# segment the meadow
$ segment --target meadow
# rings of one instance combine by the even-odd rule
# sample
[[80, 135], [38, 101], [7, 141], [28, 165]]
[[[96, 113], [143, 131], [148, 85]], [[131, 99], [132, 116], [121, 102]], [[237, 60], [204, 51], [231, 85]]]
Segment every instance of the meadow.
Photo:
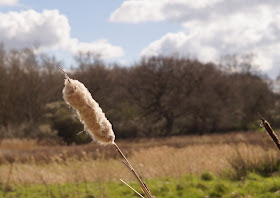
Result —
[[[265, 132], [231, 132], [233, 133], [196, 136], [181, 136], [165, 138], [147, 138], [120, 140], [117, 143], [142, 178], [147, 184], [155, 197], [254, 197], [280, 197], [280, 164], [279, 151], [270, 138]], [[135, 193], [118, 180], [122, 179], [139, 191], [140, 190], [134, 178], [124, 166], [113, 146], [103, 146], [93, 143], [82, 145], [73, 145], [69, 146], [35, 140], [21, 139], [2, 139], [0, 147], [0, 196], [5, 197], [96, 197], [138, 197]]]

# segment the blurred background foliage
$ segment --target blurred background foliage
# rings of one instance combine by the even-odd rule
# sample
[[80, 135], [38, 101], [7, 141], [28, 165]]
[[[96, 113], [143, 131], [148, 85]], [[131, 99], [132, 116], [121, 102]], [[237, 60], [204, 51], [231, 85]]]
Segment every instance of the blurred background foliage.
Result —
[[[187, 134], [199, 134], [246, 130], [254, 130], [258, 128], [258, 111], [276, 128], [280, 127], [279, 102], [279, 90], [277, 90], [277, 83], [256, 70], [251, 63], [252, 57], [248, 55], [241, 56], [231, 55], [222, 57], [219, 64], [209, 63], [203, 63], [198, 60], [176, 56], [168, 57], [155, 57], [143, 58], [137, 62], [127, 67], [116, 64], [107, 64], [93, 54], [88, 53], [78, 55], [75, 67], [66, 70], [70, 77], [78, 80], [85, 84], [94, 98], [99, 104], [112, 124], [117, 137], [122, 138], [149, 136], [167, 136]], [[43, 139], [50, 138], [56, 138], [64, 140], [68, 144], [75, 143], [79, 144], [90, 141], [86, 133], [76, 134], [84, 129], [73, 112], [63, 101], [62, 94], [64, 79], [63, 73], [48, 62], [54, 62], [63, 67], [63, 63], [47, 55], [35, 55], [32, 49], [16, 50], [7, 50], [1, 44], [0, 54], [0, 137], [26, 137]]]

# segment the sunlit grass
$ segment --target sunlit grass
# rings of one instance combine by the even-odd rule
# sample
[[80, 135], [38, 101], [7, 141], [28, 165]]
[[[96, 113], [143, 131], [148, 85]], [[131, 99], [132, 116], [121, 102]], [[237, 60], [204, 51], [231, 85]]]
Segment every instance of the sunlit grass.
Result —
[[[148, 179], [147, 184], [153, 192], [154, 196], [164, 198], [206, 198], [204, 197], [215, 198], [223, 197], [225, 198], [252, 197], [256, 198], [271, 197], [280, 197], [280, 176], [268, 177], [263, 177], [254, 173], [250, 173], [241, 181], [233, 181], [227, 178], [215, 177], [209, 180], [205, 180], [202, 176], [186, 175], [179, 178], [167, 177]], [[119, 198], [130, 197], [137, 197], [136, 194], [125, 186], [119, 181], [113, 182], [87, 182], [75, 183], [53, 184], [35, 184], [31, 185], [23, 184], [12, 185], [7, 188], [5, 193], [2, 187], [0, 194], [1, 198], [5, 194], [6, 197], [65, 197], [72, 198], [76, 197], [80, 198], [107, 197]], [[140, 190], [136, 182], [130, 182], [129, 184], [136, 189]]]
[[[131, 163], [147, 183], [154, 196], [159, 197], [233, 197], [280, 197], [280, 178], [278, 174], [280, 170], [280, 163], [279, 152], [273, 143], [265, 133], [239, 133], [235, 134], [224, 135], [190, 136], [153, 139], [141, 139], [118, 142], [124, 149]], [[135, 190], [141, 191], [132, 176], [119, 160], [113, 148], [107, 147], [103, 150], [103, 146], [99, 147], [93, 144], [78, 146], [42, 145], [34, 140], [30, 140], [30, 145], [25, 148], [23, 144], [28, 144], [28, 140], [3, 140], [1, 145], [0, 184], [0, 197], [23, 197], [112, 197], [137, 197], [136, 194], [119, 181], [120, 178], [128, 182]]]

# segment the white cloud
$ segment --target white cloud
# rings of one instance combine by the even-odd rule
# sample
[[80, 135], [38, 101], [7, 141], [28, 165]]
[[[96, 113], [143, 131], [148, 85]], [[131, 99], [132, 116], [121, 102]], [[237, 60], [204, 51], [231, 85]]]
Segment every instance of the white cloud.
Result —
[[146, 0], [141, 1], [137, 0], [129, 0], [131, 1], [126, 1], [122, 3], [121, 7], [119, 8], [111, 14], [110, 21], [115, 22], [119, 22], [136, 23], [146, 21], [160, 21], [165, 19], [162, 13], [161, 14], [162, 4], [160, 0], [156, 0], [152, 1]]
[[169, 33], [158, 40], [153, 42], [146, 48], [141, 52], [141, 56], [152, 56], [167, 55], [165, 56], [178, 54], [182, 56], [194, 57], [198, 57], [199, 54], [199, 60], [206, 62], [212, 61], [218, 59], [218, 54], [216, 49], [210, 46], [204, 46], [202, 45], [198, 42], [196, 42], [195, 37], [197, 35], [188, 35], [183, 32], [178, 32], [180, 33]]
[[114, 46], [110, 44], [107, 40], [103, 39], [99, 40], [89, 43], [84, 42], [80, 42], [76, 39], [71, 39], [69, 43], [68, 44], [69, 48], [67, 48], [73, 52], [73, 53], [82, 52], [87, 52], [89, 51], [95, 53], [93, 54], [101, 55], [101, 57], [114, 58], [124, 56], [124, 52], [122, 48], [119, 46]]
[[18, 48], [31, 47], [35, 45], [35, 44], [39, 44], [40, 50], [53, 49], [63, 49], [75, 53], [81, 51], [85, 52], [85, 51], [89, 50], [100, 55], [104, 58], [109, 58], [123, 56], [124, 53], [121, 47], [112, 45], [108, 41], [104, 40], [100, 40], [91, 42], [80, 42], [77, 38], [72, 38], [70, 34], [71, 28], [68, 21], [67, 17], [61, 14], [60, 14], [58, 10], [45, 10], [40, 13], [33, 10], [29, 10], [25, 11], [17, 12], [0, 13], [0, 42], [4, 43], [5, 47], [10, 48]]
[[0, 0], [0, 6], [10, 6], [17, 5], [18, 4], [18, 0]]
[[187, 10], [184, 8], [193, 9], [200, 9], [224, 0], [194, 0], [196, 1], [190, 0], [171, 0], [173, 1], [167, 0], [127, 0], [122, 3], [122, 5], [111, 14], [110, 19], [111, 22], [137, 23], [141, 22], [152, 21], [162, 21], [166, 19], [170, 19], [174, 17], [179, 17]]
[[254, 63], [259, 65], [259, 68], [264, 71], [278, 70], [277, 65], [280, 59], [277, 53], [280, 49], [280, 1], [274, 0], [261, 1], [257, 0], [246, 1], [242, 0], [215, 0], [211, 1], [207, 0], [176, 0], [172, 1], [166, 0], [127, 0], [116, 10], [111, 15], [110, 21], [115, 22], [138, 23], [152, 21], [165, 21], [182, 24], [182, 31], [175, 33], [168, 33], [157, 40], [149, 44], [146, 48], [142, 50], [141, 55], [149, 56], [152, 55], [170, 55], [174, 54], [185, 55], [198, 58], [203, 61], [219, 61], [221, 56], [229, 54], [240, 54], [253, 53], [255, 56]]
[[33, 10], [27, 10], [29, 11], [16, 12], [0, 13], [0, 19], [1, 17], [0, 26], [0, 40], [4, 43], [6, 47], [11, 48], [21, 48], [31, 46], [38, 42], [42, 47], [55, 47], [63, 45], [66, 42], [70, 32], [70, 27], [67, 18], [64, 16], [59, 14], [58, 10], [44, 10], [41, 14]]

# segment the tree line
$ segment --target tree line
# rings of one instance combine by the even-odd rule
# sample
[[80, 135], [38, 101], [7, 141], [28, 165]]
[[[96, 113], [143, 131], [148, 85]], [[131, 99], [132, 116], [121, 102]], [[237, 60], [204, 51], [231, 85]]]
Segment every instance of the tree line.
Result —
[[[279, 127], [279, 116], [277, 110], [279, 106], [279, 95], [272, 91], [270, 80], [260, 73], [254, 71], [249, 58], [244, 56], [241, 60], [231, 56], [224, 57], [220, 64], [208, 63], [203, 63], [198, 60], [176, 56], [143, 58], [130, 66], [124, 67], [117, 64], [107, 64], [93, 54], [87, 53], [76, 56], [76, 64], [74, 68], [66, 70], [71, 78], [77, 79], [86, 85], [94, 98], [99, 104], [112, 124], [118, 138], [123, 138], [145, 136], [166, 136], [188, 134], [198, 134], [244, 130], [255, 130], [258, 126], [258, 112], [267, 117], [275, 127]], [[1, 136], [36, 137], [49, 137], [62, 136], [71, 141], [72, 135], [78, 133], [82, 128], [71, 110], [63, 103], [62, 94], [64, 79], [63, 73], [49, 62], [54, 62], [62, 66], [64, 65], [55, 58], [44, 55], [36, 55], [31, 49], [15, 50], [5, 50], [4, 46], [0, 46], [0, 118]]]

